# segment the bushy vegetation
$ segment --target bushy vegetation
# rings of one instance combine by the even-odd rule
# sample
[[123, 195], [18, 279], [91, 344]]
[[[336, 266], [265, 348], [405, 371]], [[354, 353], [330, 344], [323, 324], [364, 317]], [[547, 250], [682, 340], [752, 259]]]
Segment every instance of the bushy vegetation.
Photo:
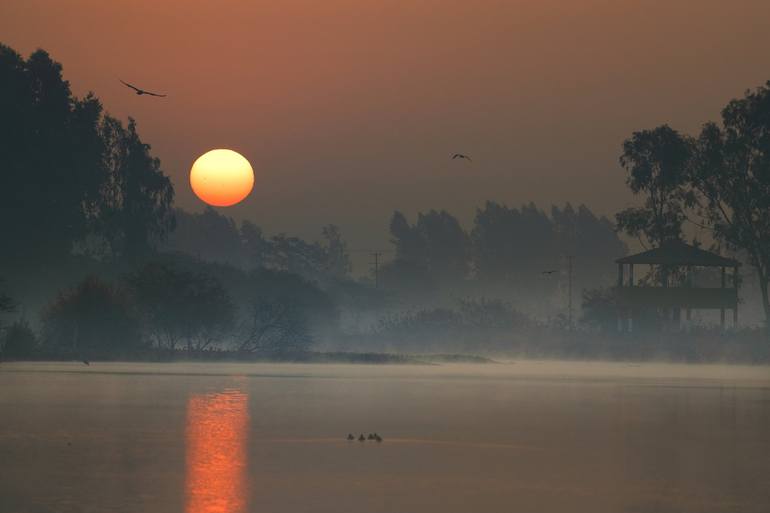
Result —
[[39, 351], [39, 342], [37, 337], [30, 325], [25, 319], [18, 319], [5, 329], [5, 333], [0, 336], [0, 354], [11, 359], [22, 359], [35, 357]]
[[369, 339], [378, 345], [395, 351], [419, 353], [432, 353], [445, 351], [465, 353], [515, 353], [525, 339], [533, 334], [535, 323], [526, 316], [515, 310], [508, 304], [500, 300], [467, 300], [462, 300], [454, 307], [425, 308], [389, 315], [381, 319], [369, 335]]
[[171, 265], [151, 262], [126, 277], [125, 281], [142, 322], [144, 334], [155, 348], [172, 351], [176, 350], [180, 344], [189, 351], [201, 351], [222, 340], [228, 333], [234, 321], [234, 308], [228, 293], [218, 281], [205, 273], [188, 271]]
[[[728, 104], [719, 124], [706, 124], [698, 137], [685, 136], [666, 126], [634, 133], [623, 145], [621, 159], [631, 191], [642, 199], [642, 205], [620, 211], [613, 222], [584, 206], [514, 207], [491, 201], [480, 207], [468, 229], [448, 211], [424, 210], [411, 222], [397, 210], [389, 221], [393, 253], [375, 276], [353, 277], [349, 248], [337, 225], [319, 226], [318, 240], [309, 241], [283, 233], [268, 234], [252, 221], [237, 222], [211, 208], [193, 214], [174, 207], [174, 188], [130, 117], [125, 123], [107, 114], [96, 96], [74, 97], [58, 63], [40, 49], [26, 59], [0, 44], [0, 229], [3, 239], [0, 266], [5, 281], [0, 292], [0, 350], [3, 358], [275, 358], [286, 360], [321, 349], [340, 356], [365, 351], [371, 361], [386, 361], [373, 352], [448, 353], [584, 358], [672, 358], [690, 361], [717, 360], [768, 361], [767, 343], [752, 329], [723, 334], [702, 326], [684, 334], [655, 330], [621, 337], [616, 334], [615, 259], [628, 251], [617, 230], [652, 246], [685, 236], [687, 219], [712, 230], [715, 241], [745, 260], [755, 270], [767, 317], [770, 250], [770, 84]], [[577, 323], [566, 318], [567, 256], [574, 271], [573, 288], [583, 295]]]
[[90, 358], [108, 355], [123, 355], [128, 356], [143, 348], [144, 343], [138, 318], [124, 290], [101, 280], [93, 276], [89, 276], [77, 286], [61, 293], [43, 312], [43, 344], [50, 354], [80, 358]]

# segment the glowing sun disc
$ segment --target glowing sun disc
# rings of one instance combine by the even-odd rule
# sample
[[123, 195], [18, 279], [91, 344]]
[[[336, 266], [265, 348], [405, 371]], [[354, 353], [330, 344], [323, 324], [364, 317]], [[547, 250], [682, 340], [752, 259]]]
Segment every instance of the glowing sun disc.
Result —
[[247, 197], [253, 188], [254, 182], [254, 172], [248, 160], [237, 152], [226, 149], [214, 149], [203, 154], [193, 163], [190, 173], [190, 183], [194, 192], [201, 200], [210, 205], [223, 207], [235, 205]]

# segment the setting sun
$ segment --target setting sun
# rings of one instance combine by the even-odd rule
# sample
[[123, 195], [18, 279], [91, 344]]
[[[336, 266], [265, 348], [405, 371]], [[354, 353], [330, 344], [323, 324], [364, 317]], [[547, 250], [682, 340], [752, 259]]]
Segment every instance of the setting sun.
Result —
[[251, 191], [254, 183], [254, 175], [252, 167], [246, 158], [234, 151], [226, 149], [214, 149], [202, 155], [193, 163], [190, 173], [190, 183], [194, 192], [201, 200], [210, 205], [223, 207], [235, 205], [247, 197]]

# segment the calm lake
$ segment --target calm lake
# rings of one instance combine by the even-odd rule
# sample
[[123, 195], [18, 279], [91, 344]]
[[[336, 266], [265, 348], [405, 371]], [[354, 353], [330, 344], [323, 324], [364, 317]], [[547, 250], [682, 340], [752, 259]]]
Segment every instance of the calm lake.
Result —
[[[398, 366], [270, 364], [234, 364], [12, 363], [0, 363], [0, 513], [92, 513], [425, 512], [652, 512], [770, 512], [770, 367], [704, 366], [621, 363], [521, 362], [482, 365]], [[382, 434], [383, 442], [345, 440], [347, 434]]]

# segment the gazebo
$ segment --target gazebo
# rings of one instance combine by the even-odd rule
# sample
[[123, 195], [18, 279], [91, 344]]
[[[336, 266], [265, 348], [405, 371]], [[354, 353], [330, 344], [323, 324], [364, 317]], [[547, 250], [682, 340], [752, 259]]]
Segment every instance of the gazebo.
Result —
[[[617, 295], [618, 309], [618, 331], [634, 331], [634, 317], [643, 311], [655, 309], [671, 312], [670, 321], [678, 327], [681, 320], [681, 310], [686, 310], [686, 318], [689, 323], [692, 309], [719, 309], [721, 328], [725, 329], [725, 313], [729, 308], [733, 314], [733, 327], [737, 326], [738, 318], [738, 270], [741, 264], [737, 260], [726, 258], [677, 240], [664, 243], [659, 247], [636, 254], [617, 259], [618, 269]], [[702, 287], [695, 283], [695, 268], [721, 268], [721, 287]], [[658, 270], [657, 285], [637, 283], [634, 277], [634, 267], [640, 265], [648, 265]], [[676, 270], [681, 279], [676, 283], [672, 283], [671, 277]], [[727, 268], [732, 269], [732, 276], [728, 287]]]

